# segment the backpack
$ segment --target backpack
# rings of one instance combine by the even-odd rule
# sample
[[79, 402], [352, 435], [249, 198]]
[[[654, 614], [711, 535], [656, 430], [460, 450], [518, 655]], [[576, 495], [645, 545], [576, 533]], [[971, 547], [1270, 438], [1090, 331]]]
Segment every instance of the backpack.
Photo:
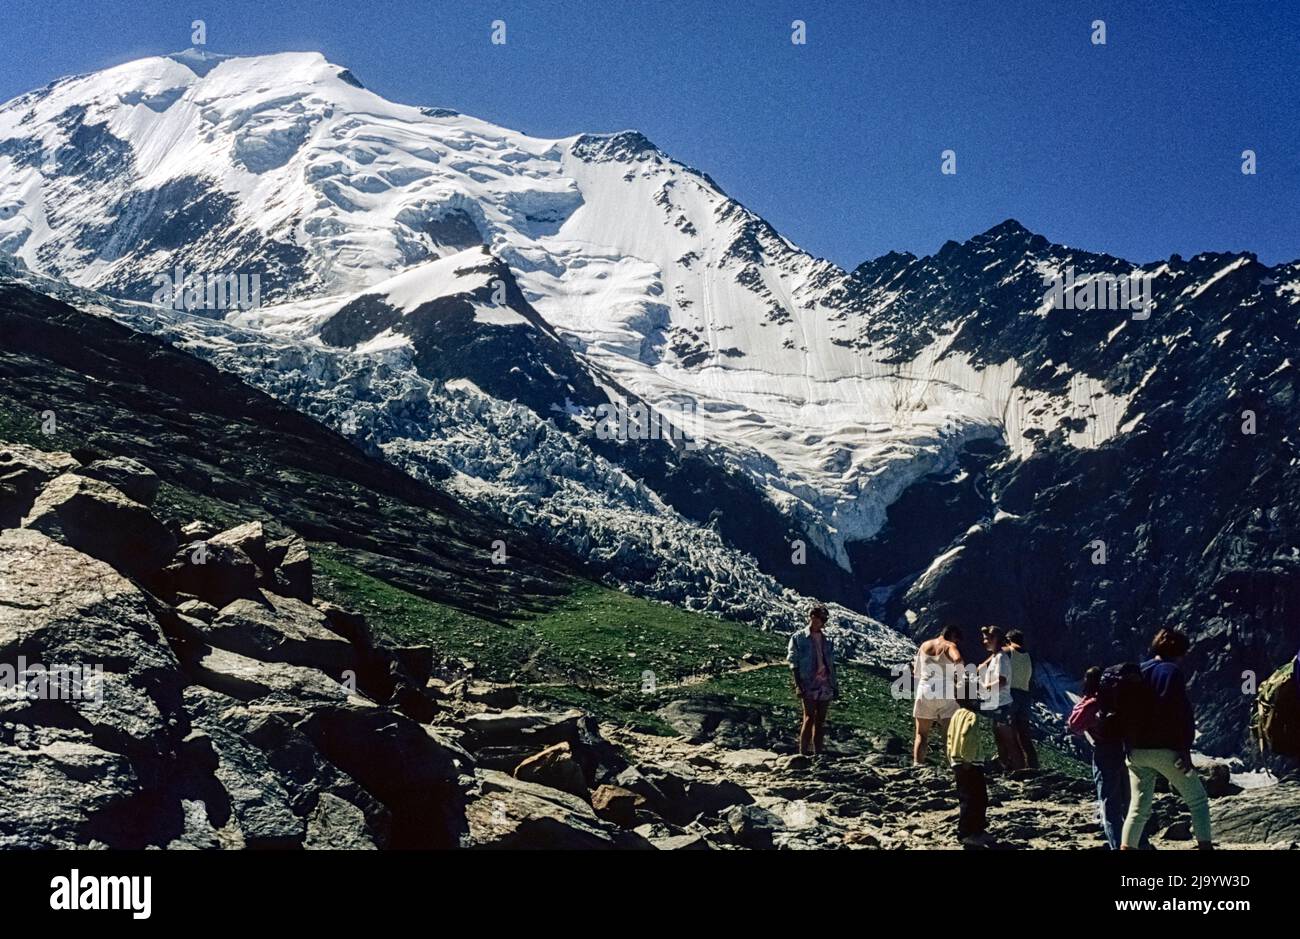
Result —
[[1101, 677], [1097, 698], [1098, 720], [1095, 736], [1098, 740], [1131, 740], [1145, 719], [1153, 709], [1153, 693], [1143, 678], [1140, 666], [1133, 661], [1107, 667]]
[[1300, 688], [1297, 684], [1296, 666], [1293, 660], [1276, 671], [1260, 687], [1257, 694], [1255, 712], [1251, 726], [1252, 736], [1262, 752], [1268, 750], [1276, 754], [1300, 758]]
[[1080, 735], [1092, 733], [1098, 724], [1099, 716], [1098, 700], [1094, 695], [1082, 699], [1075, 705], [1067, 720], [1067, 727], [1070, 733]]

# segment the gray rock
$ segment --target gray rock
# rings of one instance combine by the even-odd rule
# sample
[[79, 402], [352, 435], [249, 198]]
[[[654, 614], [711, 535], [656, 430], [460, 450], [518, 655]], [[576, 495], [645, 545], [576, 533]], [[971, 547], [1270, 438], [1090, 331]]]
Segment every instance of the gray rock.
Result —
[[559, 790], [519, 780], [494, 770], [479, 770], [475, 774], [480, 786], [480, 796], [469, 804], [467, 810], [468, 832], [463, 842], [464, 846], [473, 848], [590, 850], [595, 849], [634, 848], [650, 849], [650, 843], [642, 837], [603, 820], [582, 799]]
[[185, 601], [176, 607], [177, 612], [183, 615], [209, 624], [218, 613], [218, 608], [201, 600], [194, 599]]
[[267, 543], [268, 563], [274, 570], [274, 591], [310, 603], [313, 598], [313, 566], [306, 542], [295, 534], [287, 538]]
[[260, 521], [251, 521], [220, 532], [208, 539], [209, 545], [228, 546], [237, 549], [252, 560], [257, 567], [265, 571], [271, 568], [263, 526]]
[[751, 804], [731, 807], [725, 814], [725, 821], [735, 840], [742, 846], [757, 850], [765, 850], [773, 847], [773, 835], [784, 826], [779, 817], [773, 813], [756, 805]]
[[74, 848], [87, 846], [92, 839], [111, 844], [118, 824], [113, 816], [128, 805], [140, 786], [127, 758], [92, 745], [87, 735], [74, 731], [40, 727], [20, 741], [0, 741], [0, 849]]
[[290, 793], [282, 776], [272, 767], [265, 752], [226, 725], [211, 720], [201, 724], [211, 740], [219, 762], [213, 774], [228, 801], [227, 808], [209, 799], [209, 812], [216, 810], [219, 823], [224, 823], [222, 808], [232, 817], [248, 846], [255, 848], [286, 848], [300, 846], [306, 833], [305, 821], [294, 813]]
[[320, 669], [334, 675], [356, 667], [356, 652], [348, 641], [327, 627], [325, 615], [313, 606], [295, 599], [260, 591], [261, 600], [238, 599], [223, 607], [203, 632], [204, 639], [211, 644], [249, 657]]
[[198, 540], [190, 542], [182, 546], [166, 569], [164, 574], [173, 591], [195, 596], [219, 609], [239, 599], [259, 599], [258, 570], [252, 559], [240, 549], [231, 545]]
[[688, 833], [680, 835], [672, 835], [650, 839], [653, 846], [658, 850], [672, 851], [683, 850], [713, 850], [707, 839], [699, 833]]
[[365, 704], [355, 697], [345, 704], [315, 707], [296, 727], [309, 738], [328, 761], [379, 799], [392, 813], [392, 848], [441, 848], [454, 846], [465, 829], [465, 809], [458, 782], [462, 768], [456, 752], [419, 724], [394, 711]]
[[213, 536], [218, 530], [209, 523], [199, 520], [195, 520], [187, 523], [181, 527], [180, 532], [183, 539], [187, 541], [205, 541]]
[[462, 723], [462, 728], [473, 741], [473, 746], [488, 746], [505, 742], [514, 742], [524, 735], [536, 736], [544, 730], [560, 726], [569, 717], [580, 714], [577, 710], [563, 713], [535, 711], [522, 708], [513, 708], [500, 712], [486, 712], [467, 716]]
[[377, 847], [369, 835], [365, 813], [355, 805], [330, 793], [325, 793], [320, 796], [316, 807], [307, 819], [307, 833], [302, 847], [309, 849], [326, 850], [373, 850]]
[[1236, 795], [1211, 801], [1211, 815], [1215, 842], [1232, 842], [1259, 845], [1284, 845], [1300, 839], [1300, 783], [1285, 782], [1271, 787], [1245, 790]]
[[[260, 750], [260, 765], [277, 780], [287, 797], [287, 807], [295, 816], [309, 821], [322, 796], [328, 793], [362, 810], [366, 820], [365, 837], [381, 849], [391, 843], [392, 814], [378, 798], [323, 756], [300, 727], [311, 712], [305, 707], [270, 699], [246, 705], [206, 688], [194, 686], [185, 690], [185, 703], [197, 728], [185, 746], [197, 752], [186, 755], [189, 760], [209, 772], [219, 763], [218, 744], [232, 739]], [[220, 787], [214, 792], [202, 792], [220, 825], [232, 801]]]
[[132, 459], [124, 457], [114, 457], [103, 460], [97, 460], [73, 470], [75, 474], [103, 481], [111, 485], [135, 501], [147, 507], [152, 505], [160, 488], [160, 479], [150, 468]]
[[143, 592], [107, 564], [31, 530], [13, 529], [0, 533], [0, 651], [0, 661], [14, 665], [20, 655], [48, 670], [60, 666], [89, 670], [80, 689], [68, 683], [50, 684], [47, 689], [54, 701], [8, 701], [5, 714], [37, 707], [48, 718], [81, 724], [96, 732], [100, 744], [145, 760], [171, 751], [179, 732], [172, 722], [179, 711], [179, 693], [183, 680], [178, 661], [162, 635]]
[[42, 487], [57, 476], [73, 471], [80, 465], [70, 454], [47, 452], [19, 444], [7, 443], [0, 446], [0, 528], [16, 527], [30, 509]]
[[167, 850], [201, 850], [242, 849], [247, 847], [241, 832], [235, 824], [230, 824], [220, 830], [213, 827], [207, 813], [206, 803], [199, 799], [181, 799], [183, 826], [182, 834], [166, 845]]
[[101, 560], [132, 576], [144, 576], [156, 572], [166, 564], [177, 546], [173, 536], [146, 508], [106, 482], [70, 473], [53, 479], [42, 489], [22, 523], [22, 527], [39, 532]]
[[660, 766], [646, 764], [641, 766], [626, 768], [612, 780], [614, 784], [644, 797], [648, 808], [674, 824], [685, 825], [701, 814], [715, 815], [732, 806], [752, 803], [755, 799], [744, 788], [729, 780], [709, 781], [686, 777]]
[[278, 662], [265, 662], [219, 648], [208, 648], [198, 659], [193, 670], [195, 680], [211, 689], [244, 701], [260, 698], [277, 693], [299, 703], [323, 702], [342, 703], [350, 696], [348, 690], [324, 673], [314, 669]]
[[[750, 748], [765, 747], [773, 741], [775, 733], [759, 710], [739, 705], [728, 699], [703, 696], [672, 701], [655, 712], [692, 743], [712, 741], [731, 748]], [[791, 729], [785, 727], [784, 732], [787, 737]]]

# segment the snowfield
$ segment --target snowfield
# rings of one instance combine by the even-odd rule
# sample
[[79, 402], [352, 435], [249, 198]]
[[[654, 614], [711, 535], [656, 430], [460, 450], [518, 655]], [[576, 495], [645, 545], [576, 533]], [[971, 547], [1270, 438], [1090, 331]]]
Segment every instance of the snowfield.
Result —
[[[981, 368], [937, 343], [903, 363], [888, 348], [862, 339], [863, 325], [886, 315], [897, 296], [886, 293], [866, 305], [844, 304], [849, 274], [798, 249], [704, 175], [671, 159], [636, 132], [540, 140], [443, 108], [421, 108], [387, 102], [315, 52], [232, 59], [192, 51], [131, 62], [99, 73], [66, 79], [0, 107], [0, 190], [19, 207], [0, 223], [0, 245], [32, 268], [79, 284], [140, 298], [139, 279], [182, 262], [199, 272], [259, 266], [269, 306], [231, 317], [237, 324], [310, 341], [318, 325], [356, 296], [377, 292], [406, 309], [478, 286], [457, 281], [455, 255], [483, 247], [509, 265], [528, 301], [594, 369], [653, 406], [691, 402], [691, 437], [718, 448], [845, 570], [851, 569], [845, 543], [875, 534], [889, 505], [920, 476], [948, 467], [968, 440], [998, 436], [1022, 453], [1031, 427], [1050, 432], [1064, 417], [1087, 417], [1087, 427], [1069, 432], [1074, 446], [1094, 446], [1117, 432], [1127, 404], [1081, 373], [1064, 396], [1023, 390], [1015, 360]], [[504, 327], [525, 323], [508, 310], [481, 308], [477, 321]], [[399, 353], [404, 340], [391, 334], [372, 338], [359, 352]], [[172, 238], [149, 238], [141, 230], [162, 221], [181, 228]], [[187, 205], [164, 215], [170, 199]]]

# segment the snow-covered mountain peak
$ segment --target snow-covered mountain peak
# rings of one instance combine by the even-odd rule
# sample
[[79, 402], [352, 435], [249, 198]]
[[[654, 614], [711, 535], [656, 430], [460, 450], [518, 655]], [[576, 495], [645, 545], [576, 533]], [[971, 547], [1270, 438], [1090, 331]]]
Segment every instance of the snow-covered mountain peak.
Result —
[[[846, 571], [852, 566], [845, 545], [877, 532], [892, 501], [920, 476], [949, 466], [970, 439], [1001, 437], [1022, 449], [1027, 429], [1047, 433], [1072, 413], [1071, 443], [1092, 446], [1116, 432], [1125, 402], [1083, 371], [1070, 386], [1025, 392], [1015, 347], [979, 359], [963, 346], [963, 324], [978, 320], [990, 299], [1014, 293], [1014, 311], [1041, 305], [1043, 272], [1066, 256], [1012, 220], [927, 258], [888, 254], [851, 274], [800, 249], [703, 173], [674, 160], [637, 131], [539, 139], [445, 109], [389, 103], [315, 52], [230, 59], [192, 51], [151, 58], [63, 81], [0, 106], [0, 246], [35, 270], [119, 295], [145, 300], [177, 268], [201, 274], [257, 273], [264, 305], [253, 311], [212, 311], [251, 326], [366, 351], [397, 351], [415, 340], [422, 374], [449, 377], [435, 355], [493, 349], [493, 365], [522, 376], [501, 393], [563, 411], [570, 393], [599, 385], [677, 413], [694, 439], [717, 450]], [[508, 305], [484, 303], [483, 283], [459, 283], [464, 253], [479, 252], [485, 265], [499, 264], [514, 293]], [[508, 342], [499, 330], [523, 320], [539, 334]], [[987, 295], [972, 307], [958, 281]], [[515, 369], [502, 359], [508, 352], [528, 358]], [[464, 345], [442, 342], [449, 327]]]

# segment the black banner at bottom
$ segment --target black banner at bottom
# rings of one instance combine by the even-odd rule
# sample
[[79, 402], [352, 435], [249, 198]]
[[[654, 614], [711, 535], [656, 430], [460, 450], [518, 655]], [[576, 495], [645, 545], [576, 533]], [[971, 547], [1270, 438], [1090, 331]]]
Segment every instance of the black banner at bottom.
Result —
[[1294, 910], [1294, 854], [1287, 852], [888, 852], [692, 852], [626, 853], [474, 852], [418, 853], [272, 852], [218, 853], [150, 852], [0, 852], [0, 881], [11, 926], [48, 919], [74, 925], [113, 924], [127, 929], [148, 924], [375, 925], [404, 918], [479, 917], [496, 927], [515, 918], [521, 922], [558, 903], [583, 917], [598, 913], [618, 919], [672, 917], [690, 907], [692, 923], [772, 925], [768, 917], [810, 916], [815, 909], [869, 910], [873, 927], [896, 920], [902, 926], [937, 915], [975, 916], [992, 901], [1017, 917], [1034, 913], [1115, 919], [1199, 916], [1230, 928], [1242, 915], [1284, 915]]

